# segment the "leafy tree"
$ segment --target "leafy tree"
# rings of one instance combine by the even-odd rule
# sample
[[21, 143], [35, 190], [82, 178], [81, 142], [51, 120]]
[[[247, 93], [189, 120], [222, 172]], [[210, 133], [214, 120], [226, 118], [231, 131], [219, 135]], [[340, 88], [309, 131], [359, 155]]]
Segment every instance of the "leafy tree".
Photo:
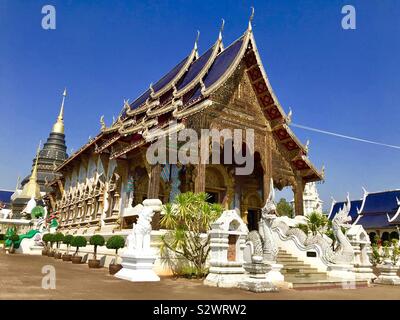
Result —
[[118, 250], [124, 247], [125, 245], [125, 240], [122, 236], [116, 235], [114, 235], [107, 240], [106, 247], [109, 249], [114, 249], [115, 251], [115, 264], [117, 264], [118, 254]]
[[72, 238], [71, 245], [74, 247], [76, 247], [76, 252], [75, 250], [74, 256], [77, 255], [80, 247], [85, 247], [87, 245], [87, 241], [85, 237], [81, 236], [76, 236]]
[[43, 217], [45, 212], [43, 207], [41, 206], [37, 206], [33, 208], [31, 212], [31, 218], [33, 219]]
[[90, 238], [89, 242], [91, 246], [92, 244], [94, 247], [94, 260], [97, 260], [97, 247], [99, 246], [103, 246], [105, 242], [105, 240], [103, 236], [99, 235], [94, 235]]
[[57, 251], [59, 248], [59, 246], [61, 242], [62, 242], [64, 238], [64, 234], [60, 232], [59, 232], [55, 234], [54, 235], [54, 241], [56, 244]]
[[43, 235], [42, 240], [44, 243], [46, 248], [49, 249], [48, 247], [48, 243], [49, 243], [52, 236], [52, 234], [48, 233], [47, 233]]
[[67, 251], [66, 253], [68, 256], [69, 252], [69, 248], [71, 244], [73, 237], [73, 235], [65, 235], [63, 241], [63, 243], [67, 245]]
[[206, 273], [206, 260], [210, 249], [209, 245], [210, 239], [209, 235], [204, 238], [204, 234], [208, 231], [212, 222], [218, 218], [222, 212], [222, 207], [218, 204], [211, 204], [207, 202], [209, 196], [205, 193], [196, 193], [188, 192], [177, 195], [173, 202], [163, 206], [163, 216], [160, 223], [162, 227], [169, 230], [166, 234], [161, 237], [162, 242], [161, 251], [162, 256], [167, 258], [167, 262], [171, 264], [168, 251], [169, 250], [179, 257], [183, 259], [195, 268], [196, 277], [203, 277]]
[[287, 201], [285, 198], [281, 198], [277, 204], [276, 206], [277, 212], [279, 216], [287, 216], [291, 218], [295, 217], [294, 216], [294, 211], [292, 206]]

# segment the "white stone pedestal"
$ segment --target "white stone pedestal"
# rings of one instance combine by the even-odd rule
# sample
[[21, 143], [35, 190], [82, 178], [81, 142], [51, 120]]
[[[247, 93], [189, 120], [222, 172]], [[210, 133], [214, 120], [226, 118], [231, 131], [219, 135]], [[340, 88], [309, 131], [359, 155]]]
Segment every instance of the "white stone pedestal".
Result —
[[274, 263], [270, 264], [267, 263], [266, 266], [266, 272], [265, 276], [267, 280], [272, 282], [275, 284], [281, 283], [284, 282], [284, 277], [281, 273], [280, 271], [283, 267], [283, 265]]
[[365, 280], [369, 281], [370, 282], [378, 277], [373, 273], [373, 272], [371, 267], [367, 266], [355, 266], [354, 270], [356, 278], [356, 279]]
[[121, 256], [122, 260], [122, 264], [123, 268], [118, 272], [114, 275], [118, 278], [134, 282], [139, 282], [160, 281], [160, 279], [153, 270], [153, 266], [156, 259], [157, 258], [155, 254], [150, 252], [142, 252], [138, 251], [133, 253], [124, 254]]
[[29, 254], [32, 255], [42, 255], [42, 251], [44, 248], [45, 247], [41, 246], [34, 245], [29, 248], [30, 250]]
[[382, 264], [384, 265], [379, 265], [376, 267], [380, 270], [380, 274], [378, 277], [374, 282], [375, 283], [383, 284], [396, 285], [400, 285], [400, 277], [396, 274], [399, 270], [399, 266], [394, 266], [391, 264]]
[[271, 282], [273, 281], [266, 279], [266, 275], [269, 269], [270, 271], [270, 266], [262, 263], [258, 264], [258, 263], [243, 264], [245, 269], [249, 273], [243, 280], [238, 283], [238, 287], [241, 289], [258, 293], [265, 292], [277, 292], [278, 290], [276, 286]]
[[335, 278], [339, 278], [345, 280], [355, 280], [356, 278], [354, 271], [354, 267], [352, 265], [342, 264], [332, 264], [328, 266], [327, 273], [329, 277]]

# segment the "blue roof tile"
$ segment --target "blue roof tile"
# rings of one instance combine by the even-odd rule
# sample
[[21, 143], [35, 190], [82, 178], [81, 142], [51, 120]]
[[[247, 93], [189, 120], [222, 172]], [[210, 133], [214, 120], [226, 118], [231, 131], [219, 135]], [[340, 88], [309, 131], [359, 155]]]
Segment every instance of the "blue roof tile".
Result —
[[365, 215], [361, 217], [357, 223], [357, 224], [363, 225], [364, 229], [382, 228], [391, 228], [393, 227], [389, 224], [388, 219], [386, 214], [372, 214], [370, 215]]
[[187, 57], [184, 59], [179, 63], [170, 71], [152, 86], [155, 92], [159, 91], [160, 90], [166, 85], [172, 81], [186, 63], [189, 57]]
[[393, 191], [388, 191], [368, 194], [365, 200], [364, 206], [361, 214], [366, 214], [385, 213], [393, 214], [398, 210], [397, 197], [400, 201], [400, 190], [395, 190]]
[[[355, 200], [351, 201], [351, 206], [349, 214], [351, 217], [353, 222], [357, 219], [358, 215], [358, 211], [361, 207], [362, 203], [362, 200]], [[332, 220], [335, 216], [343, 207], [346, 202], [336, 202], [333, 207], [330, 214], [329, 219]]]
[[189, 68], [187, 73], [184, 76], [177, 87], [178, 90], [180, 90], [190, 83], [201, 71], [211, 56], [213, 51], [214, 47], [209, 48], [204, 54], [191, 64]]
[[216, 58], [204, 80], [204, 83], [207, 88], [214, 84], [225, 72], [231, 65], [235, 58], [239, 52], [243, 42], [243, 37], [241, 37], [219, 54]]
[[11, 203], [11, 197], [14, 192], [15, 191], [12, 191], [0, 190], [0, 202], [6, 203], [7, 204]]

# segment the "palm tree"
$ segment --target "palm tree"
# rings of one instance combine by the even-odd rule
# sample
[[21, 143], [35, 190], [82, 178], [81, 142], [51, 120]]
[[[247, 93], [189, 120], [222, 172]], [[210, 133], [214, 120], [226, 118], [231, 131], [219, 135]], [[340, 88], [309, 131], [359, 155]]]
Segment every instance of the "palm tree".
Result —
[[162, 246], [161, 248], [162, 256], [166, 258], [168, 264], [173, 265], [168, 250], [170, 250], [178, 256], [182, 258], [194, 267], [194, 271], [197, 277], [201, 277], [205, 275], [205, 264], [210, 249], [209, 244], [209, 236], [204, 237], [204, 233], [208, 231], [212, 222], [216, 220], [220, 215], [222, 211], [221, 205], [207, 203], [208, 195], [205, 193], [196, 193], [188, 192], [177, 195], [173, 203], [169, 203], [163, 206], [163, 216], [161, 220], [161, 226], [169, 230], [162, 238]]

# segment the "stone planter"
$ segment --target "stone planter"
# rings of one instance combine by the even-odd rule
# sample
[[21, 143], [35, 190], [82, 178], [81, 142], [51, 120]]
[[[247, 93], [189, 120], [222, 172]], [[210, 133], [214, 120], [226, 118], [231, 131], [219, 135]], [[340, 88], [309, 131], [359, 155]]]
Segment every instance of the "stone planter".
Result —
[[110, 264], [109, 267], [109, 274], [112, 275], [116, 274], [116, 273], [122, 269], [122, 265], [120, 264]]
[[55, 260], [56, 259], [61, 259], [62, 257], [62, 253], [60, 252], [56, 253], [54, 255]]
[[62, 256], [62, 260], [65, 261], [71, 261], [72, 255], [70, 254], [65, 254], [63, 255]]
[[90, 268], [98, 268], [102, 267], [100, 265], [100, 260], [90, 259], [88, 262], [89, 269]]
[[72, 256], [71, 259], [72, 263], [75, 264], [81, 264], [82, 262], [82, 257], [80, 256]]

